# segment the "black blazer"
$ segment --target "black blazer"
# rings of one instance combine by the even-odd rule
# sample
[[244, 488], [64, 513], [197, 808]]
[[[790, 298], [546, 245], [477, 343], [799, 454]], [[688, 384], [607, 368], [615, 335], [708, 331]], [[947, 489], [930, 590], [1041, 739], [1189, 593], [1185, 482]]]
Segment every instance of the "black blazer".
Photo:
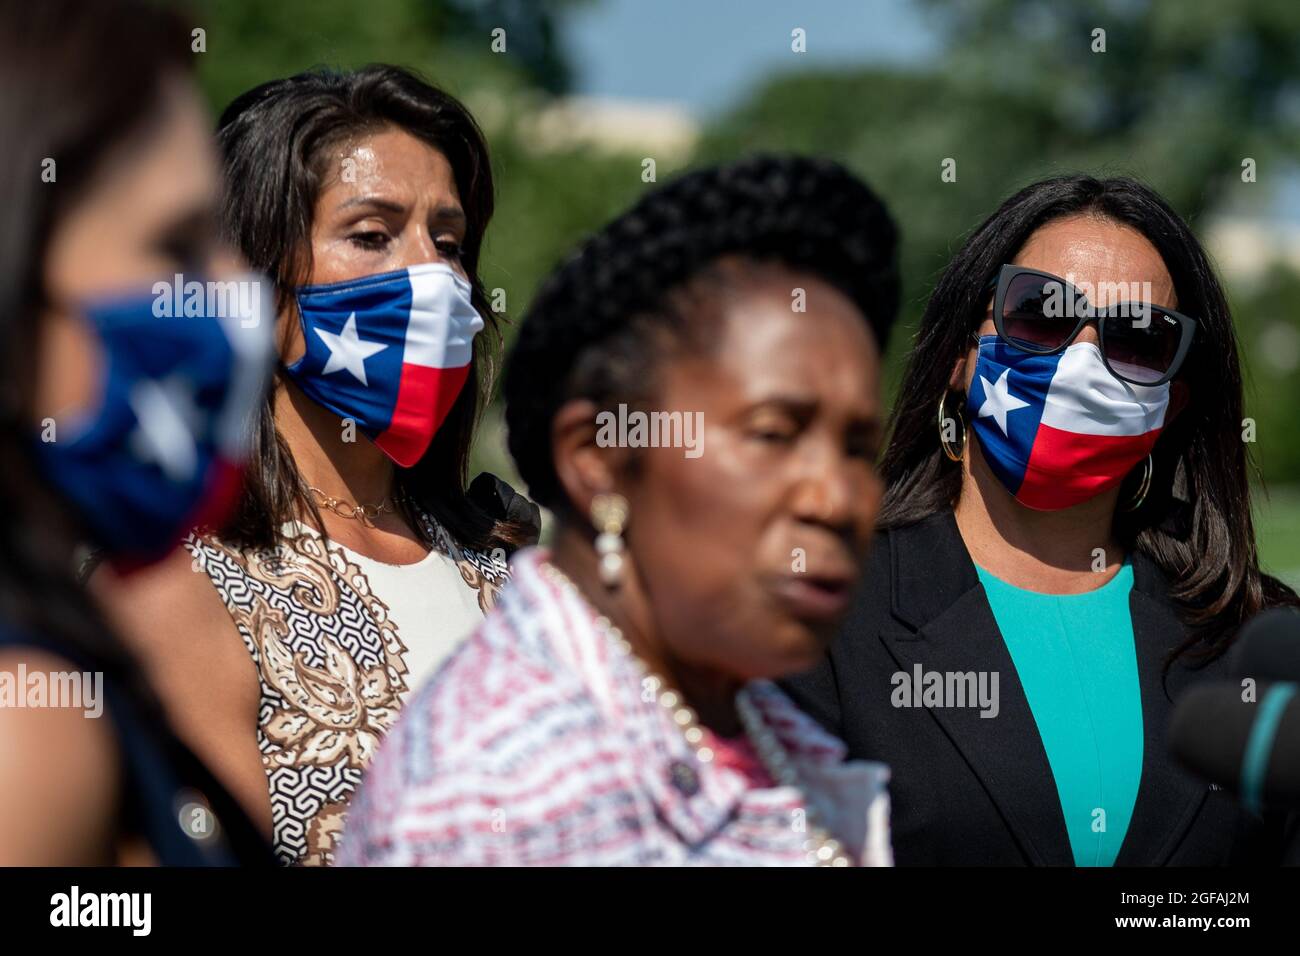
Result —
[[[1073, 865], [1073, 857], [1054, 780], [1034, 719], [984, 592], [950, 511], [913, 525], [878, 534], [859, 593], [844, 630], [817, 669], [781, 683], [804, 709], [847, 743], [851, 757], [882, 760], [891, 766], [892, 840], [898, 865]], [[1173, 701], [1191, 683], [1227, 676], [1223, 658], [1197, 669], [1176, 662], [1164, 676], [1165, 655], [1187, 634], [1169, 600], [1166, 578], [1148, 558], [1132, 554], [1134, 584], [1130, 599], [1144, 720], [1143, 771], [1131, 819], [1116, 865], [1209, 865], [1282, 862], [1296, 843], [1296, 819], [1275, 813], [1258, 819], [1246, 813], [1231, 795], [1185, 773], [1167, 753], [1166, 732]], [[979, 708], [897, 708], [891, 705], [891, 675], [920, 663], [926, 671], [998, 672], [1000, 709], [997, 717], [981, 718]]]

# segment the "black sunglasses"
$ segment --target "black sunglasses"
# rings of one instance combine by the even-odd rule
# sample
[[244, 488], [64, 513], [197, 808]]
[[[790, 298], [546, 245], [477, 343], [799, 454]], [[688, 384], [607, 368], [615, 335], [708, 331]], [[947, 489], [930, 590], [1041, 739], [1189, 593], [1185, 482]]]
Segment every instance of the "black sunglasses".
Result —
[[1096, 321], [1101, 355], [1108, 370], [1118, 379], [1137, 385], [1154, 386], [1169, 382], [1178, 371], [1190, 347], [1197, 325], [1196, 320], [1170, 309], [1135, 300], [1118, 301], [1106, 309], [1094, 308], [1074, 286], [1056, 275], [1013, 265], [1004, 265], [989, 289], [994, 289], [993, 317], [999, 337], [1014, 347], [1034, 354], [1052, 354], [1066, 349], [1089, 321]]

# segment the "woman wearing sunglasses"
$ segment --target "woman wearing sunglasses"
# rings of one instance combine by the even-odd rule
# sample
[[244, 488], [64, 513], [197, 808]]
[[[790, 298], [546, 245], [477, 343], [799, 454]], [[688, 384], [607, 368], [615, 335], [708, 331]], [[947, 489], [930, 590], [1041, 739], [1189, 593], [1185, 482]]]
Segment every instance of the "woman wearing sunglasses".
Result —
[[846, 741], [852, 754], [891, 764], [896, 858], [900, 864], [1047, 865], [1178, 865], [1280, 860], [1290, 833], [1288, 820], [1248, 818], [1229, 795], [1183, 773], [1167, 754], [1166, 727], [1173, 700], [1192, 682], [1224, 676], [1222, 652], [1242, 623], [1265, 606], [1296, 603], [1295, 593], [1259, 570], [1251, 518], [1240, 374], [1232, 323], [1222, 290], [1196, 238], [1157, 194], [1133, 180], [1076, 176], [1042, 181], [1016, 194], [976, 230], [942, 276], [924, 315], [901, 391], [882, 468], [888, 491], [865, 584], [843, 634], [819, 668], [788, 683], [792, 695]]

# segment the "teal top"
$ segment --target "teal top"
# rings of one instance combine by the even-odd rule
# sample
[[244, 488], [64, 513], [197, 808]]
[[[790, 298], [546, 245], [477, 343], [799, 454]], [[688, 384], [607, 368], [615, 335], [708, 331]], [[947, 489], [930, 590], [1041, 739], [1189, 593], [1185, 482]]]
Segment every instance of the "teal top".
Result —
[[1130, 822], [1141, 777], [1143, 754], [1143, 715], [1129, 597], [1133, 582], [1132, 567], [1126, 562], [1113, 579], [1094, 591], [1072, 595], [1044, 594], [1020, 589], [976, 568], [1029, 704], [1054, 777], [1075, 862], [1079, 866], [1113, 866]]

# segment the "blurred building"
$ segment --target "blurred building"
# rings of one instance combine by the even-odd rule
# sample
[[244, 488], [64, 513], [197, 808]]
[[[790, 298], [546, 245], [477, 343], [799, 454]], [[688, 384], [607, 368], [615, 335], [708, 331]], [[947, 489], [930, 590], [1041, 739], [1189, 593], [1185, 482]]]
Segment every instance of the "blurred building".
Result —
[[607, 153], [646, 154], [673, 164], [685, 161], [693, 152], [700, 136], [700, 124], [681, 106], [674, 103], [577, 96], [557, 99], [521, 118], [519, 133], [530, 149], [540, 152], [563, 151], [585, 147]]

